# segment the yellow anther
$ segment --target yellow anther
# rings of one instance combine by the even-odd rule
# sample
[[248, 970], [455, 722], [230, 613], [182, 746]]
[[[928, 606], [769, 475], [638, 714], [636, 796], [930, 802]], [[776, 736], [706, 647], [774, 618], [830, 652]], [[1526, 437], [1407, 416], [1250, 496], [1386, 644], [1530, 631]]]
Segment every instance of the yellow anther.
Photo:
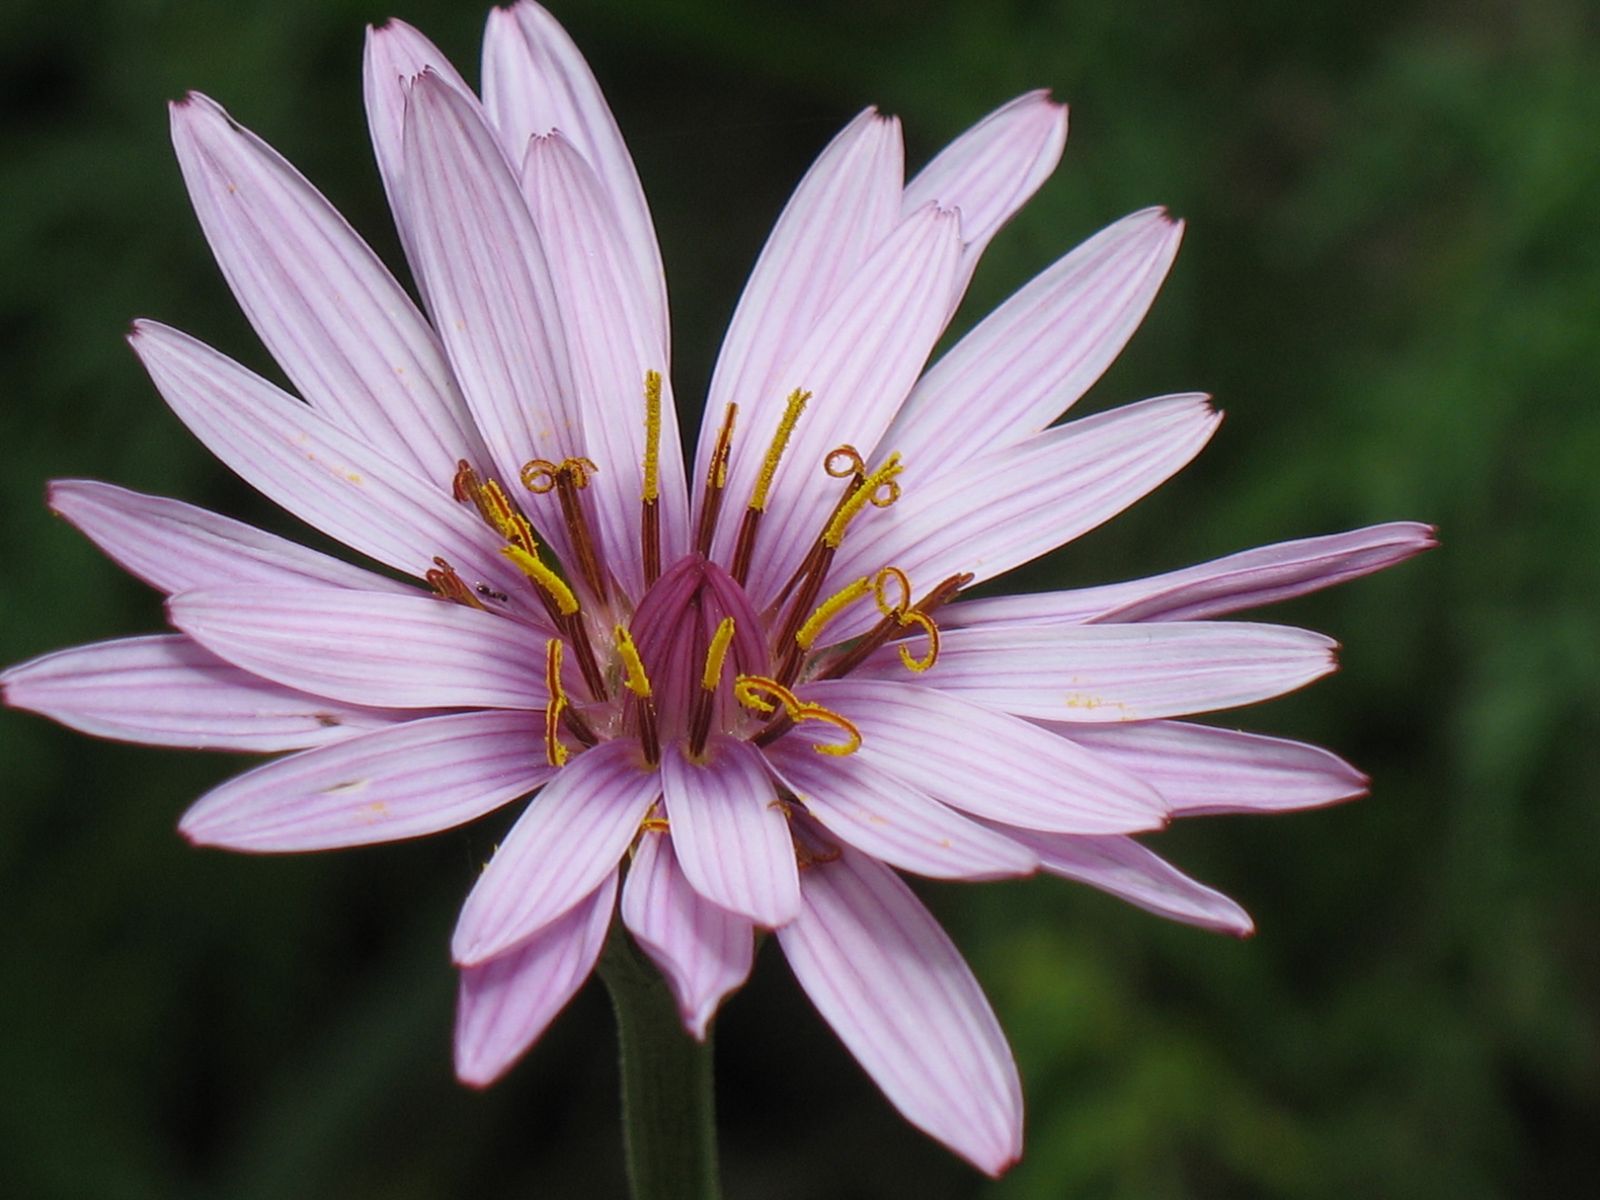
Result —
[[907, 647], [902, 643], [898, 648], [899, 655], [904, 667], [915, 673], [925, 672], [936, 663], [940, 649], [940, 637], [937, 625], [930, 617], [920, 611], [913, 609], [901, 614], [900, 622], [902, 626], [915, 625], [923, 631], [928, 640], [928, 651], [922, 659], [913, 659]]
[[802, 650], [810, 650], [826, 624], [846, 607], [867, 594], [872, 588], [866, 578], [861, 578], [841, 589], [821, 603], [796, 633], [795, 640]]
[[505, 540], [531, 554], [536, 554], [538, 548], [531, 527], [526, 519], [513, 505], [498, 482], [493, 479], [479, 486], [478, 507], [488, 521]]
[[643, 819], [639, 825], [640, 832], [651, 832], [666, 833], [670, 831], [670, 824], [668, 818], [651, 816]]
[[734, 633], [734, 619], [730, 616], [722, 619], [712, 637], [708, 649], [701, 684], [705, 691], [714, 692], [720, 685], [728, 649]]
[[643, 473], [642, 501], [646, 503], [656, 502], [659, 495], [659, 452], [661, 436], [661, 412], [662, 376], [658, 371], [650, 370], [645, 374], [644, 387], [644, 396], [646, 408], [646, 442], [642, 467]]
[[511, 562], [554, 600], [561, 615], [569, 616], [578, 611], [578, 600], [568, 585], [535, 554], [529, 553], [516, 545], [506, 545], [501, 551]]
[[624, 626], [619, 625], [614, 628], [615, 645], [625, 670], [624, 685], [632, 692], [641, 698], [649, 698], [653, 692], [638, 651], [630, 633]]
[[825, 531], [822, 540], [830, 548], [837, 549], [841, 544], [849, 524], [869, 501], [876, 507], [887, 507], [898, 499], [900, 491], [896, 478], [903, 470], [898, 453], [892, 453], [882, 466], [869, 474], [841, 505]]
[[[879, 571], [873, 582], [874, 599], [880, 612], [885, 616], [898, 617], [910, 609], [911, 603], [911, 588], [909, 580], [905, 572], [895, 566], [886, 566]], [[887, 598], [886, 585], [891, 580], [895, 582], [900, 594], [898, 601], [892, 602]]]
[[555, 489], [563, 479], [569, 480], [576, 489], [584, 489], [587, 485], [589, 475], [597, 472], [598, 468], [593, 461], [585, 457], [564, 458], [559, 464], [543, 459], [535, 459], [523, 465], [520, 472], [521, 481], [528, 490], [537, 494], [545, 494]]
[[812, 395], [809, 391], [797, 388], [788, 396], [785, 410], [773, 439], [768, 449], [748, 507], [758, 511], [765, 511], [771, 483], [798, 419]]
[[564, 645], [559, 639], [550, 639], [546, 644], [546, 680], [549, 697], [545, 711], [545, 741], [548, 764], [555, 767], [562, 767], [568, 759], [568, 750], [559, 737], [559, 728], [562, 715], [568, 705], [561, 679], [561, 673]]
[[830, 477], [842, 479], [865, 474], [865, 463], [860, 454], [852, 445], [844, 444], [829, 452], [824, 461], [824, 470]]
[[862, 745], [862, 737], [858, 728], [845, 717], [821, 705], [804, 701], [776, 680], [764, 676], [741, 675], [736, 678], [734, 693], [736, 699], [742, 706], [764, 714], [772, 714], [781, 703], [787, 717], [796, 724], [806, 721], [821, 721], [845, 732], [849, 739], [843, 743], [812, 743], [815, 752], [837, 756], [853, 754]]
[[720, 490], [726, 486], [727, 467], [731, 450], [731, 446], [738, 407], [737, 403], [729, 402], [726, 407], [724, 419], [713, 447], [711, 460], [708, 466], [707, 487]]

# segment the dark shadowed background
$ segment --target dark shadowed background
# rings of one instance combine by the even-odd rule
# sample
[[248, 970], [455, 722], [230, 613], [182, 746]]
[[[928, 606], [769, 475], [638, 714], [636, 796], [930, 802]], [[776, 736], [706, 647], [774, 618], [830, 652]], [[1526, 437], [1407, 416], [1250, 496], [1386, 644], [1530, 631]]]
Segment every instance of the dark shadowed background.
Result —
[[[1210, 390], [1229, 417], [1202, 460], [1136, 510], [1022, 577], [1027, 586], [1127, 578], [1267, 541], [1401, 517], [1436, 521], [1445, 548], [1387, 575], [1271, 612], [1344, 641], [1344, 672], [1241, 721], [1336, 747], [1375, 777], [1372, 798], [1326, 812], [1190, 823], [1159, 839], [1177, 862], [1242, 899], [1261, 929], [1244, 944], [1178, 927], [1055, 880], [922, 888], [971, 959], [1015, 1045], [1029, 1102], [1026, 1159], [991, 1184], [901, 1122], [812, 1013], [770, 947], [717, 1028], [728, 1197], [1576, 1197], [1600, 1175], [1599, 987], [1600, 413], [1600, 16], [1584, 0], [1314, 0], [1303, 4], [1010, 0], [753, 3], [569, 0], [556, 6], [607, 88], [652, 200], [673, 295], [678, 396], [700, 396], [742, 280], [788, 190], [834, 130], [869, 101], [904, 117], [912, 166], [1003, 99], [1045, 85], [1074, 106], [1064, 167], [987, 254], [957, 330], [1094, 229], [1135, 208], [1164, 202], [1191, 223], [1176, 269], [1144, 330], [1080, 411], [1168, 391]], [[447, 941], [455, 910], [505, 820], [414, 843], [320, 856], [252, 858], [186, 849], [173, 825], [188, 802], [240, 761], [98, 743], [22, 714], [0, 714], [0, 1195], [33, 1198], [610, 1197], [622, 1191], [613, 1034], [603, 993], [591, 986], [507, 1081], [480, 1095], [452, 1082]], [[121, 340], [129, 319], [148, 314], [190, 331], [276, 377], [208, 257], [167, 145], [165, 100], [200, 88], [288, 154], [398, 266], [359, 104], [362, 26], [395, 14], [425, 29], [475, 80], [481, 8], [442, 0], [65, 0], [0, 6], [0, 487], [0, 662], [160, 625], [159, 602], [41, 506], [45, 479], [81, 474], [180, 497], [297, 533], [205, 455], [163, 406]]]

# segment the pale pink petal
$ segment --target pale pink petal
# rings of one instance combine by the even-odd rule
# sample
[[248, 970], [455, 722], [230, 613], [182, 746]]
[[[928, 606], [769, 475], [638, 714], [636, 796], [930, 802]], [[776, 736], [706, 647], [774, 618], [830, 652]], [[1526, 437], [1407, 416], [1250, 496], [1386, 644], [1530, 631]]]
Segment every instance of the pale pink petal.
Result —
[[583, 421], [573, 383], [559, 306], [541, 240], [517, 181], [479, 111], [448, 84], [426, 71], [411, 84], [403, 137], [407, 196], [420, 275], [426, 278], [430, 306], [455, 375], [503, 483], [517, 494], [535, 523], [563, 560], [569, 560], [556, 495], [532, 496], [518, 483], [522, 466], [536, 457], [555, 462], [585, 454]]
[[[821, 469], [830, 451], [844, 443], [865, 447], [876, 442], [915, 381], [948, 317], [947, 296], [959, 265], [961, 242], [957, 214], [929, 206], [903, 221], [848, 280], [778, 376], [775, 395], [802, 388], [813, 393], [771, 481], [769, 505], [753, 555], [749, 587], [758, 606], [770, 600], [816, 541], [838, 500], [841, 486]], [[731, 557], [736, 531], [777, 425], [754, 414], [729, 462], [727, 505], [715, 545], [725, 562]]]
[[273, 761], [228, 781], [203, 796], [182, 816], [179, 831], [193, 843], [256, 852], [294, 852], [356, 846], [421, 836], [466, 823], [543, 785], [554, 772], [544, 756], [542, 716], [526, 712], [486, 711], [423, 718]]
[[475, 105], [477, 97], [440, 50], [420, 32], [401, 20], [391, 19], [379, 27], [368, 27], [363, 66], [363, 89], [370, 134], [379, 171], [403, 247], [422, 294], [427, 297], [427, 282], [419, 268], [405, 179], [403, 136], [408, 87], [413, 79], [427, 69]]
[[104, 642], [61, 650], [13, 667], [0, 674], [0, 697], [6, 705], [37, 712], [76, 730], [96, 736], [153, 745], [263, 753], [326, 745], [416, 714], [347, 704], [279, 686], [222, 660], [181, 635], [157, 635]]
[[906, 185], [902, 210], [908, 214], [927, 203], [960, 210], [964, 242], [963, 268], [949, 302], [954, 309], [981, 255], [991, 238], [1028, 200], [1056, 168], [1067, 140], [1067, 106], [1054, 102], [1046, 89], [1024, 94], [995, 110], [947, 146]]
[[906, 463], [902, 485], [913, 487], [948, 473], [981, 454], [1018, 443], [1047, 426], [1081, 397], [1117, 356], [1146, 313], [1176, 253], [1183, 227], [1158, 208], [1133, 214], [1102, 231], [1050, 267], [993, 312], [936, 363], [917, 384], [880, 443], [880, 455], [899, 450]]
[[[1166, 622], [1134, 625], [1001, 626], [945, 630], [937, 665], [917, 677], [921, 684], [984, 706], [1030, 718], [1091, 723], [1116, 723], [1185, 715], [1252, 704], [1297, 689], [1334, 670], [1336, 643], [1323, 635], [1286, 626], [1240, 622]], [[906, 672], [892, 646], [868, 659], [857, 674], [892, 680]]]
[[1121, 836], [1083, 837], [1010, 829], [1006, 832], [1038, 853], [1044, 871], [1092, 886], [1163, 917], [1238, 937], [1249, 937], [1254, 931], [1254, 922], [1234, 900], [1184, 874], [1133, 839]]
[[1031, 625], [1068, 623], [1197, 620], [1275, 603], [1309, 593], [1393, 566], [1437, 545], [1433, 528], [1416, 522], [1394, 522], [1341, 533], [1259, 547], [1199, 565], [1140, 580], [1073, 590], [991, 598], [958, 604], [940, 612], [940, 625], [964, 626]]
[[664, 345], [654, 319], [641, 307], [626, 257], [628, 250], [596, 173], [559, 132], [535, 137], [529, 145], [523, 173], [524, 189], [547, 253], [568, 336], [574, 382], [582, 416], [586, 453], [600, 468], [588, 486], [599, 518], [598, 534], [611, 569], [629, 595], [639, 596], [645, 588], [640, 556], [642, 465], [645, 456], [644, 383], [648, 370], [662, 373], [662, 414], [659, 465], [662, 561], [671, 563], [688, 550], [688, 513], [683, 461]]
[[[485, 110], [513, 161], [520, 160], [531, 138], [558, 129], [577, 149], [597, 174], [620, 229], [630, 290], [638, 299], [664, 352], [670, 339], [664, 272], [647, 202], [634, 165], [615, 120], [586, 61], [560, 24], [541, 5], [522, 0], [514, 5], [490, 10], [483, 48], [483, 91]], [[665, 375], [666, 361], [658, 365]]]
[[452, 939], [452, 954], [457, 964], [476, 965], [503, 954], [527, 936], [555, 921], [596, 888], [616, 867], [649, 810], [661, 794], [659, 772], [643, 765], [636, 744], [611, 740], [573, 757], [555, 776], [512, 827], [465, 902]]
[[[704, 480], [711, 450], [729, 402], [738, 404], [740, 412], [734, 455], [749, 452], [759, 462], [783, 409], [788, 387], [778, 372], [793, 356], [838, 292], [899, 221], [903, 179], [903, 151], [899, 121], [868, 109], [860, 114], [831, 141], [801, 181], [778, 220], [752, 272], [726, 335], [707, 396], [693, 478]], [[746, 493], [734, 493], [729, 503], [737, 507], [749, 500]], [[741, 449], [756, 439], [763, 439], [752, 449]]]
[[836, 861], [814, 864], [805, 875], [801, 914], [777, 935], [798, 981], [827, 1022], [891, 1102], [910, 1121], [991, 1175], [998, 1175], [1021, 1155], [1023, 1099], [1015, 1064], [998, 1023], [975, 978], [946, 934], [913, 894], [889, 869], [847, 847]]
[[776, 927], [793, 918], [800, 902], [796, 858], [785, 815], [759, 752], [749, 743], [718, 737], [709, 744], [706, 763], [691, 761], [677, 742], [663, 748], [661, 772], [663, 794], [677, 860], [687, 880], [699, 894], [721, 907], [763, 926]]
[[1143, 779], [1160, 793], [1177, 816], [1254, 812], [1278, 812], [1322, 806], [1366, 794], [1370, 782], [1364, 774], [1339, 757], [1319, 747], [1280, 738], [1182, 722], [1162, 721], [1143, 724], [1090, 726], [1049, 723], [1048, 727], [1092, 751], [1095, 755]]
[[617, 873], [613, 870], [588, 898], [511, 950], [482, 964], [461, 969], [454, 1040], [456, 1074], [463, 1083], [482, 1089], [495, 1081], [523, 1055], [588, 978], [604, 944], [615, 903]]
[[527, 582], [498, 552], [499, 542], [469, 507], [455, 503], [449, 492], [412, 475], [368, 445], [342, 431], [308, 407], [198, 341], [159, 323], [137, 322], [128, 339], [170, 407], [206, 447], [256, 489], [319, 530], [378, 561], [416, 577], [423, 577], [438, 555], [450, 561], [470, 585], [479, 582], [508, 595], [517, 611], [538, 613], [526, 596]]
[[208, 98], [195, 93], [172, 107], [172, 135], [194, 207], [222, 270], [252, 325], [301, 395], [338, 426], [368, 442], [408, 470], [441, 486], [453, 478], [458, 460], [480, 461], [484, 455], [432, 329], [375, 254], [323, 197], [295, 168]]
[[308, 583], [375, 591], [413, 593], [411, 585], [360, 568], [246, 524], [176, 500], [145, 494], [94, 480], [55, 480], [47, 488], [47, 504], [53, 512], [67, 520], [124, 569], [159, 590], [170, 594], [196, 587], [250, 583], [269, 585]]
[[[850, 529], [830, 574], [830, 588], [876, 572], [887, 563], [902, 568], [920, 592], [953, 575], [970, 571], [979, 583], [1067, 543], [1120, 512], [1166, 480], [1200, 451], [1221, 419], [1200, 396], [1180, 396], [1144, 401], [1049, 429], [1016, 446], [987, 454], [906, 494], [888, 510], [867, 509]], [[877, 620], [877, 614], [864, 604], [845, 614], [829, 634], [842, 639], [859, 633]]]
[[548, 700], [542, 668], [530, 664], [542, 645], [542, 637], [515, 621], [420, 594], [406, 596], [319, 588], [233, 587], [192, 590], [170, 598], [167, 608], [172, 624], [224, 659], [284, 685], [351, 702], [402, 708], [492, 707], [542, 709]]
[[650, 829], [642, 834], [629, 866], [621, 904], [622, 920], [641, 948], [659, 968], [672, 991], [687, 1032], [703, 1042], [711, 1020], [724, 997], [745, 982], [752, 965], [754, 944], [752, 923], [704, 899], [689, 883], [678, 863], [670, 836]]
[[[1059, 737], [1019, 719], [920, 685], [852, 678], [803, 684], [796, 694], [844, 716], [859, 729], [863, 743], [855, 756], [909, 786], [963, 811], [1018, 826], [1072, 833], [1123, 833], [1159, 828], [1165, 823], [1166, 807], [1154, 790], [1136, 778], [1082, 750]], [[786, 737], [805, 743], [811, 729], [804, 723]]]
[[935, 878], [982, 880], [1028, 875], [1038, 867], [1036, 856], [1007, 836], [972, 821], [866, 762], [861, 755], [824, 759], [807, 746], [789, 738], [766, 750], [768, 764], [824, 829], [859, 850], [900, 869]]

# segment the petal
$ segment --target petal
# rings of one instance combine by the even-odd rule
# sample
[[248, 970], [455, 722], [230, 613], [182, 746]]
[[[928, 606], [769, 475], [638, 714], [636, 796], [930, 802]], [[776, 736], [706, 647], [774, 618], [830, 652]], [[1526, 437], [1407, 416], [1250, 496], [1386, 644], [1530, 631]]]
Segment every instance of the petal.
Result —
[[543, 752], [541, 718], [526, 712], [490, 711], [452, 714], [414, 720], [266, 764], [222, 784], [197, 801], [183, 816], [178, 829], [193, 843], [254, 852], [294, 852], [356, 846], [421, 836], [464, 824], [540, 787], [554, 773]]
[[1254, 922], [1240, 906], [1225, 895], [1189, 877], [1129, 837], [1079, 837], [1022, 830], [1006, 831], [1039, 854], [1044, 871], [1092, 886], [1163, 917], [1241, 938], [1254, 934]]
[[981, 626], [1101, 622], [1189, 621], [1209, 618], [1290, 599], [1391, 567], [1437, 545], [1434, 528], [1416, 522], [1393, 522], [1338, 534], [1303, 539], [1256, 548], [1188, 568], [1140, 580], [1075, 590], [985, 599], [956, 605], [941, 611], [940, 625]]
[[[531, 138], [559, 128], [593, 169], [619, 225], [630, 292], [637, 297], [663, 351], [670, 337], [664, 272], [649, 209], [635, 166], [598, 84], [578, 48], [557, 21], [540, 5], [524, 0], [507, 8], [490, 9], [483, 49], [483, 96], [487, 114], [513, 161], [520, 160]], [[665, 376], [667, 363], [658, 364]]]
[[635, 744], [612, 740], [581, 753], [561, 768], [511, 829], [466, 900], [451, 943], [456, 963], [471, 966], [493, 959], [562, 916], [613, 872], [661, 790], [659, 772], [642, 767]]
[[[555, 462], [585, 454], [583, 419], [575, 396], [559, 306], [541, 240], [512, 170], [477, 109], [450, 85], [426, 71], [410, 87], [403, 138], [406, 190], [419, 272], [426, 280], [429, 303], [454, 373], [503, 482], [513, 486], [524, 464], [537, 457]], [[534, 523], [568, 562], [556, 495], [532, 496], [518, 490]]]
[[[959, 266], [961, 243], [957, 214], [929, 206], [906, 219], [867, 259], [843, 287], [775, 381], [780, 394], [800, 387], [813, 393], [772, 479], [769, 505], [752, 560], [749, 585], [757, 605], [770, 600], [816, 541], [839, 497], [839, 485], [820, 470], [830, 451], [841, 444], [874, 445], [915, 381], [948, 317], [947, 297]], [[757, 414], [745, 439], [736, 442], [728, 473], [729, 499], [716, 544], [723, 561], [731, 557], [742, 508], [754, 487], [776, 425], [763, 427]]]
[[589, 487], [599, 518], [599, 536], [610, 566], [628, 595], [641, 596], [644, 584], [640, 554], [640, 523], [645, 432], [643, 390], [647, 370], [662, 374], [662, 408], [659, 468], [662, 560], [670, 564], [688, 550], [688, 516], [683, 461], [663, 342], [654, 318], [640, 306], [626, 256], [629, 252], [595, 172], [559, 132], [535, 137], [529, 146], [523, 173], [524, 189], [547, 252], [551, 275], [560, 298], [588, 454], [600, 467]]
[[815, 819], [828, 831], [860, 851], [900, 869], [935, 878], [978, 880], [1030, 875], [1039, 866], [1036, 857], [1013, 840], [964, 817], [860, 759], [860, 754], [828, 761], [792, 739], [775, 744], [765, 752], [769, 764]]
[[427, 282], [419, 268], [406, 187], [403, 142], [407, 91], [411, 81], [426, 69], [475, 104], [476, 96], [441, 51], [419, 31], [401, 20], [391, 19], [378, 28], [368, 26], [363, 69], [364, 100], [377, 164], [404, 250], [423, 295], [427, 296]]
[[1339, 757], [1318, 747], [1285, 739], [1188, 723], [1162, 721], [1139, 724], [1090, 726], [1052, 723], [1047, 726], [1153, 786], [1177, 815], [1286, 811], [1315, 807], [1365, 795], [1371, 782], [1364, 774]]
[[399, 708], [494, 707], [542, 710], [548, 699], [542, 670], [529, 665], [543, 637], [512, 620], [420, 594], [396, 595], [325, 589], [266, 587], [228, 587], [180, 592], [167, 603], [172, 624], [227, 661], [287, 686], [356, 703]]
[[[933, 479], [886, 510], [869, 509], [852, 525], [830, 573], [830, 589], [894, 563], [922, 589], [958, 573], [971, 572], [979, 583], [1067, 543], [1134, 503], [1190, 461], [1210, 438], [1220, 418], [1200, 396], [1176, 396], [1144, 401], [1047, 430], [1018, 445], [973, 459], [961, 470]], [[843, 616], [829, 634], [842, 639], [862, 632], [877, 619], [864, 605]]]
[[[1239, 622], [1166, 622], [1134, 625], [1026, 626], [957, 629], [944, 632], [937, 664], [918, 678], [928, 686], [984, 706], [1030, 718], [1091, 723], [1139, 721], [1248, 705], [1295, 690], [1336, 669], [1336, 642], [1320, 634], [1284, 626]], [[873, 655], [856, 674], [891, 679], [905, 670], [892, 646]]]
[[[869, 109], [861, 113], [830, 142], [801, 181], [778, 220], [750, 276], [728, 329], [709, 389], [693, 478], [704, 480], [711, 450], [729, 402], [741, 406], [740, 427], [746, 434], [734, 441], [735, 454], [750, 439], [770, 438], [788, 395], [779, 371], [801, 345], [837, 293], [899, 221], [903, 179], [903, 153], [899, 122]], [[765, 440], [752, 451], [758, 464], [767, 447]], [[735, 492], [731, 504], [743, 504], [748, 494]]]
[[880, 443], [880, 454], [897, 449], [907, 462], [903, 486], [930, 480], [984, 453], [1017, 444], [1047, 426], [1081, 397], [1117, 356], [1146, 313], [1176, 253], [1183, 227], [1158, 208], [1133, 214], [1099, 233], [1036, 277], [991, 314], [936, 363], [918, 383]]
[[47, 503], [51, 510], [71, 523], [121, 567], [166, 594], [197, 587], [248, 583], [270, 585], [313, 583], [371, 591], [414, 592], [409, 585], [344, 562], [246, 524], [173, 499], [144, 494], [110, 484], [86, 480], [56, 480], [47, 487]]
[[617, 874], [614, 870], [587, 899], [504, 955], [461, 971], [454, 1039], [457, 1077], [465, 1084], [482, 1088], [494, 1082], [533, 1044], [589, 976], [605, 942], [615, 902]]
[[481, 461], [482, 450], [433, 332], [386, 267], [317, 190], [295, 168], [206, 97], [194, 93], [171, 107], [173, 140], [194, 207], [225, 277], [262, 341], [306, 400], [342, 429], [370, 443], [407, 470], [442, 484], [453, 477], [458, 460]]
[[[800, 697], [843, 715], [859, 729], [863, 743], [855, 756], [904, 784], [965, 812], [1015, 825], [1071, 833], [1122, 833], [1158, 828], [1164, 825], [1166, 806], [1148, 785], [1075, 746], [1063, 753], [1065, 740], [1016, 718], [922, 686], [853, 678], [805, 684], [796, 690]], [[797, 739], [807, 736], [803, 729], [788, 736]]]
[[1054, 102], [1046, 89], [1024, 94], [997, 109], [953, 141], [906, 185], [902, 211], [908, 214], [928, 203], [960, 210], [965, 249], [959, 283], [949, 302], [953, 310], [990, 238], [1021, 208], [1056, 168], [1067, 140], [1067, 106]]
[[534, 614], [535, 606], [525, 600], [526, 580], [498, 553], [499, 541], [473, 513], [450, 498], [450, 493], [416, 477], [365, 443], [340, 430], [318, 414], [204, 344], [159, 323], [139, 321], [128, 339], [172, 410], [213, 453], [251, 485], [305, 522], [366, 555], [415, 577], [422, 577], [440, 555], [452, 563], [470, 583], [480, 582], [513, 597], [512, 605]]
[[763, 926], [776, 927], [792, 919], [799, 906], [798, 870], [787, 820], [759, 752], [747, 743], [720, 737], [712, 741], [703, 764], [688, 759], [677, 742], [663, 748], [661, 773], [663, 793], [674, 848], [684, 876], [699, 894], [719, 906]]
[[345, 704], [282, 687], [221, 660], [184, 636], [160, 635], [109, 641], [58, 651], [10, 668], [0, 675], [0, 698], [8, 706], [34, 711], [86, 734], [144, 744], [252, 752], [271, 752], [321, 746], [388, 724], [402, 715]]
[[828, 1023], [891, 1102], [910, 1121], [989, 1174], [998, 1175], [1021, 1155], [1022, 1098], [1015, 1064], [998, 1023], [969, 967], [931, 915], [890, 870], [847, 848], [838, 860], [816, 864], [807, 872], [800, 915], [777, 935], [797, 980]]
[[649, 830], [642, 834], [629, 866], [621, 904], [622, 920], [640, 947], [661, 971], [673, 993], [686, 1029], [695, 1038], [704, 1042], [710, 1022], [723, 998], [746, 980], [752, 967], [754, 943], [752, 923], [704, 899], [689, 883], [677, 861], [671, 837]]

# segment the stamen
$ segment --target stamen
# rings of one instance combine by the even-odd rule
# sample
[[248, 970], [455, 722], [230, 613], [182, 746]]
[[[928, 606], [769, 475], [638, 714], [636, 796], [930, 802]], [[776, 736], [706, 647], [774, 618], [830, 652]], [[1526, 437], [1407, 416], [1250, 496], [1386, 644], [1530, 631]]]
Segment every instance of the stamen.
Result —
[[817, 608], [795, 634], [795, 641], [802, 650], [810, 650], [826, 624], [847, 606], [864, 596], [871, 588], [867, 579], [863, 577], [841, 589], [822, 603]]
[[800, 700], [793, 692], [775, 679], [753, 675], [741, 675], [736, 678], [734, 692], [736, 700], [744, 707], [765, 714], [775, 713], [780, 703], [788, 720], [796, 724], [809, 720], [825, 722], [846, 733], [848, 740], [843, 743], [812, 743], [815, 752], [837, 756], [853, 754], [861, 747], [862, 739], [859, 729], [845, 717], [821, 705]]
[[904, 643], [898, 647], [899, 656], [903, 665], [909, 670], [915, 673], [922, 673], [934, 666], [938, 657], [941, 643], [938, 627], [932, 619], [922, 612], [913, 609], [901, 614], [900, 623], [903, 627], [916, 626], [922, 630], [928, 639], [928, 651], [922, 659], [913, 659]]
[[426, 581], [441, 598], [482, 610], [486, 608], [475, 592], [469, 588], [451, 565], [442, 557], [434, 557], [435, 568], [427, 571], [424, 577]]
[[520, 477], [525, 487], [536, 494], [546, 494], [552, 490], [556, 491], [577, 559], [579, 571], [595, 597], [603, 602], [606, 597], [605, 582], [587, 520], [578, 493], [587, 487], [589, 476], [599, 471], [596, 464], [586, 457], [565, 458], [558, 464], [542, 459], [531, 460], [521, 468]]
[[844, 444], [830, 451], [824, 461], [824, 470], [830, 477], [843, 479], [851, 477], [864, 478], [866, 471], [865, 464], [859, 452], [852, 445]]
[[722, 619], [712, 637], [708, 649], [700, 686], [707, 692], [715, 692], [720, 685], [728, 648], [733, 636], [735, 627], [734, 619], [730, 616]]
[[560, 741], [559, 731], [562, 714], [567, 707], [567, 701], [561, 679], [561, 669], [564, 645], [559, 639], [550, 639], [546, 644], [546, 680], [549, 698], [545, 712], [546, 718], [545, 740], [547, 760], [550, 765], [558, 768], [564, 765], [568, 757], [567, 747]]
[[[832, 679], [846, 676], [892, 638], [896, 632], [914, 623], [930, 636], [930, 656], [922, 661], [920, 667], [909, 660], [909, 653], [902, 648], [902, 661], [912, 670], [925, 670], [936, 661], [938, 650], [938, 632], [928, 614], [954, 599], [973, 579], [972, 573], [960, 573], [944, 580], [927, 594], [913, 607], [897, 615], [891, 611], [853, 647], [845, 654], [827, 665], [813, 677], [820, 679]], [[880, 571], [877, 583], [885, 579], [885, 572]]]
[[646, 442], [642, 468], [643, 479], [642, 490], [641, 550], [646, 586], [653, 584], [660, 575], [659, 455], [661, 434], [661, 404], [662, 378], [659, 372], [650, 369], [645, 375], [644, 392], [646, 411]]
[[738, 405], [730, 401], [726, 408], [725, 415], [709, 460], [701, 511], [696, 533], [695, 548], [701, 554], [709, 553], [712, 537], [719, 514], [727, 477], [727, 469]]
[[459, 460], [452, 486], [453, 496], [459, 503], [472, 503], [483, 521], [498, 532], [506, 541], [519, 546], [531, 554], [537, 552], [538, 546], [529, 522], [506, 495], [498, 482], [492, 479], [486, 482], [482, 481], [473, 467], [465, 459]]
[[892, 453], [881, 467], [866, 476], [846, 500], [830, 522], [823, 535], [824, 544], [836, 550], [840, 546], [850, 523], [869, 502], [880, 508], [886, 508], [900, 498], [900, 487], [895, 478], [904, 471], [898, 453]]
[[652, 696], [652, 688], [635, 644], [630, 633], [624, 626], [619, 625], [614, 628], [615, 645], [625, 670], [624, 686], [635, 695], [643, 699]]
[[648, 816], [640, 822], [640, 832], [651, 832], [666, 833], [670, 832], [670, 824], [668, 819], [664, 817]]
[[570, 617], [578, 611], [579, 606], [577, 598], [565, 581], [545, 564], [537, 554], [529, 553], [518, 546], [509, 545], [502, 548], [502, 553], [553, 600], [560, 614], [565, 617]]
[[792, 435], [793, 430], [812, 393], [796, 388], [788, 397], [785, 411], [769, 447], [738, 532], [730, 574], [741, 586], [746, 581], [760, 520], [767, 506], [770, 488], [778, 466]]

